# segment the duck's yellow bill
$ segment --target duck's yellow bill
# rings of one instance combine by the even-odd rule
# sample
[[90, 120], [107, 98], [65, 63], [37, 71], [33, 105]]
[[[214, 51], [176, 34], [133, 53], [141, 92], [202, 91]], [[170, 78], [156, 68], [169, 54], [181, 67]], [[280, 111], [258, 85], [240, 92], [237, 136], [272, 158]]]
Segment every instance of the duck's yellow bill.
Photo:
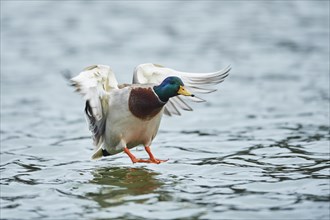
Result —
[[186, 90], [184, 86], [180, 86], [178, 93], [178, 94], [186, 96], [195, 96], [193, 94]]

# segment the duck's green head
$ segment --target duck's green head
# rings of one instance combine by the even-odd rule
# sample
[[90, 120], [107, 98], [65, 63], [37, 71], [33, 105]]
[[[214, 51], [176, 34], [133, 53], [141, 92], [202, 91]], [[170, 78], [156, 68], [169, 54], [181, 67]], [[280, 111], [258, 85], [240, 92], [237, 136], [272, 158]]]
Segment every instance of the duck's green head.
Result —
[[169, 98], [179, 95], [191, 96], [195, 96], [186, 90], [182, 81], [179, 77], [171, 76], [172, 77], [168, 77], [165, 79], [163, 81], [160, 85], [156, 86], [153, 87], [154, 90], [156, 94], [157, 94], [161, 101], [166, 102], [170, 99]]

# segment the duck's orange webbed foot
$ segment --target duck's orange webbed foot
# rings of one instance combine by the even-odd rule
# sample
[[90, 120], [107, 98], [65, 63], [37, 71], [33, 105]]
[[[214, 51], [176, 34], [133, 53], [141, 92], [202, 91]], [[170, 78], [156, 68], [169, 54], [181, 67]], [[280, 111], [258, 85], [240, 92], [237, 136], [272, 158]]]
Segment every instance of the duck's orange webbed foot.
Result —
[[159, 164], [163, 162], [167, 162], [169, 160], [167, 159], [168, 160], [163, 160], [155, 158], [151, 152], [150, 147], [148, 146], [146, 146], [145, 149], [147, 152], [150, 158], [149, 159], [150, 163], [154, 163]]
[[162, 160], [154, 158], [153, 154], [151, 152], [149, 147], [145, 147], [145, 149], [147, 152], [150, 158], [148, 159], [141, 159], [137, 158], [130, 152], [128, 148], [127, 149], [125, 146], [124, 151], [130, 158], [133, 163], [149, 163], [160, 164], [160, 163], [168, 161], [169, 160]]

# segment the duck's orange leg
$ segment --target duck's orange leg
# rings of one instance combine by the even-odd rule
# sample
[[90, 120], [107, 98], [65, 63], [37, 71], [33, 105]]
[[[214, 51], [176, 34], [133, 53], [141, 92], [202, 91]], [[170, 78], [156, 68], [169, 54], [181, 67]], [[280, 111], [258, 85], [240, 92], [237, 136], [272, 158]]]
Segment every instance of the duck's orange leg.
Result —
[[146, 146], [148, 147], [145, 147], [145, 149], [147, 152], [150, 158], [148, 159], [140, 159], [135, 157], [126, 146], [124, 149], [124, 152], [128, 155], [133, 163], [155, 163], [157, 164], [168, 161], [169, 160], [164, 160], [156, 159], [153, 155], [150, 150], [150, 147]]
[[126, 148], [125, 146], [124, 151], [130, 158], [133, 163], [150, 163], [149, 160], [141, 159], [137, 158], [131, 153], [127, 147]]
[[152, 154], [149, 146], [146, 146], [145, 149], [148, 154], [150, 159], [149, 158], [150, 163], [155, 163], [157, 164], [168, 161], [168, 160], [169, 159], [165, 160], [156, 159], [153, 154]]

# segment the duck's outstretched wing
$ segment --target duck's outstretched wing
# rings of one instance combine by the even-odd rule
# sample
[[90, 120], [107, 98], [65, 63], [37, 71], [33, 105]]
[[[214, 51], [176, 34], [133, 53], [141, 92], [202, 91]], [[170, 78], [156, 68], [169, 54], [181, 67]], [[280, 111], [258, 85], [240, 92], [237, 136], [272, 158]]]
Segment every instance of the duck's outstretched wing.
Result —
[[112, 71], [109, 66], [103, 65], [94, 65], [84, 69], [81, 73], [75, 77], [71, 78], [72, 86], [76, 87], [76, 91], [82, 95], [86, 101], [85, 111], [87, 119], [89, 124], [89, 128], [93, 134], [94, 146], [100, 146], [103, 141], [103, 137], [105, 130], [106, 116], [108, 109], [109, 91], [112, 89], [118, 89], [118, 83], [113, 72]]
[[[169, 68], [164, 67], [157, 64], [148, 63], [139, 65], [135, 69], [133, 79], [133, 83], [143, 84], [148, 83], [152, 83], [159, 84], [167, 77], [172, 76], [176, 76], [182, 79], [184, 83], [186, 88], [191, 92], [195, 94], [202, 93], [211, 93], [217, 90], [209, 87], [218, 84], [224, 81], [224, 80], [228, 75], [231, 68], [230, 66], [218, 71], [209, 73], [190, 73], [177, 71]], [[181, 115], [179, 108], [187, 111], [192, 111], [192, 108], [185, 102], [188, 100], [196, 102], [204, 102], [205, 100], [198, 97], [184, 96], [177, 96], [171, 98], [167, 104], [165, 105], [165, 109], [164, 113], [170, 116], [174, 114], [177, 115]]]

